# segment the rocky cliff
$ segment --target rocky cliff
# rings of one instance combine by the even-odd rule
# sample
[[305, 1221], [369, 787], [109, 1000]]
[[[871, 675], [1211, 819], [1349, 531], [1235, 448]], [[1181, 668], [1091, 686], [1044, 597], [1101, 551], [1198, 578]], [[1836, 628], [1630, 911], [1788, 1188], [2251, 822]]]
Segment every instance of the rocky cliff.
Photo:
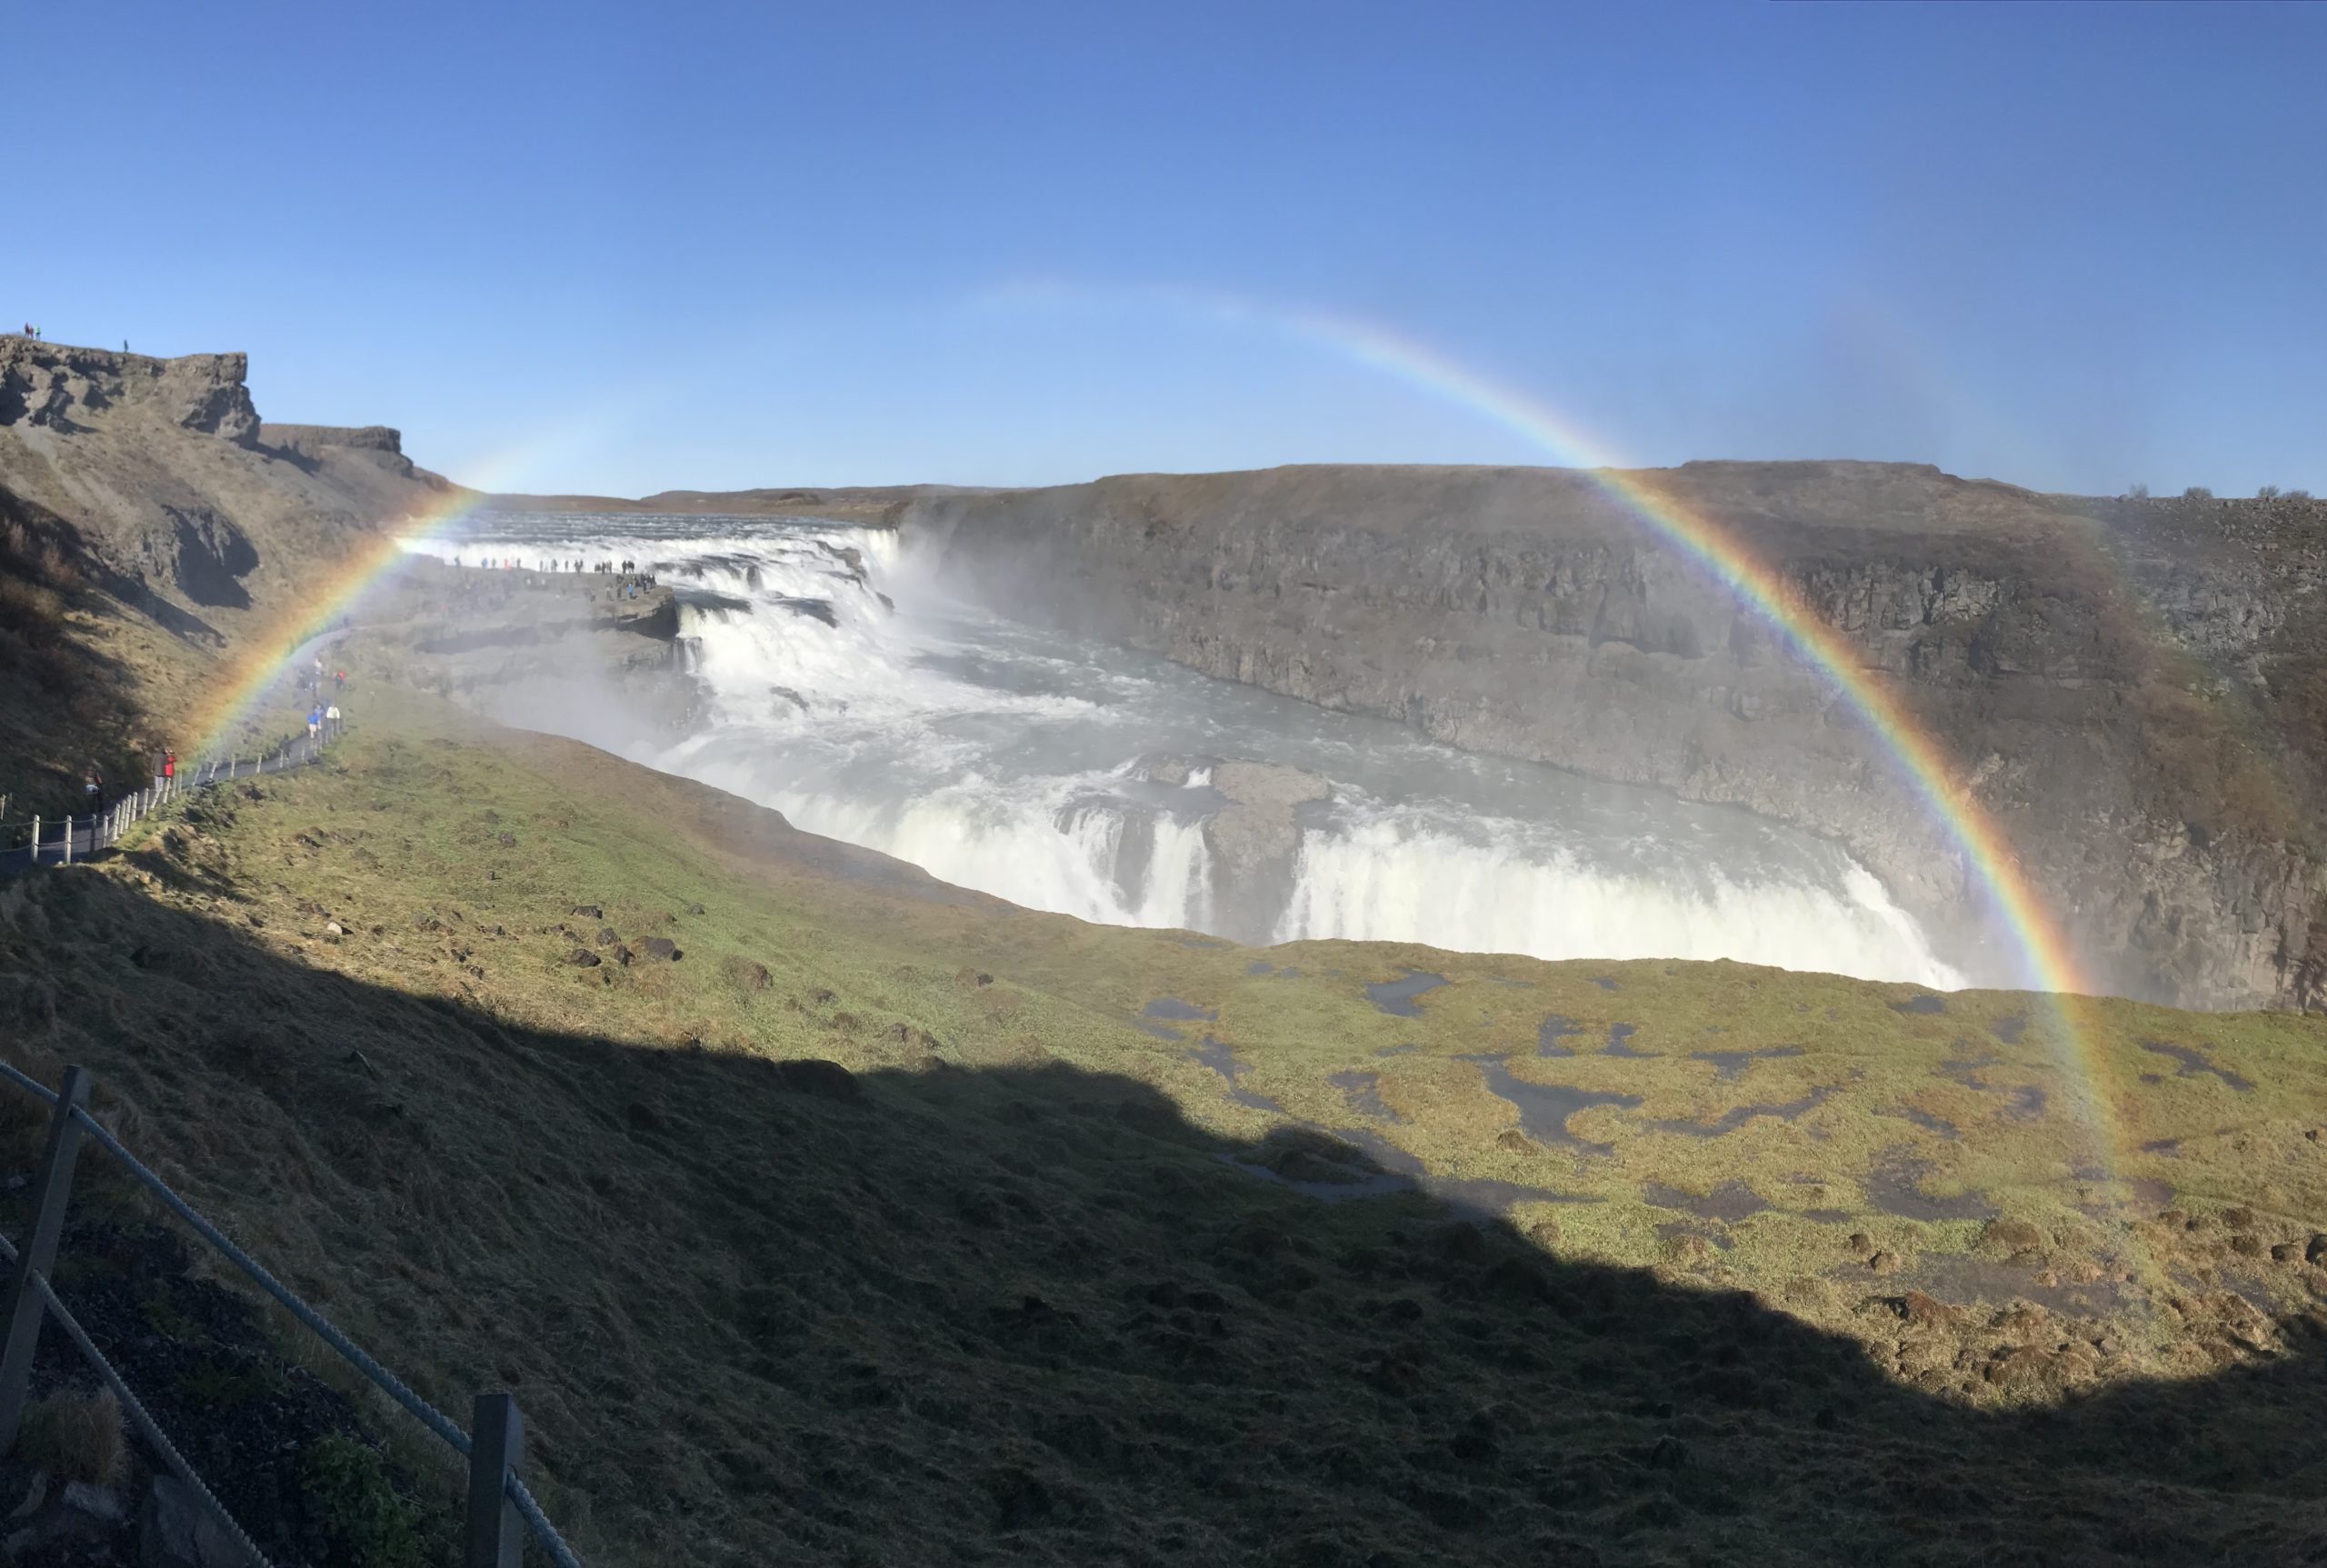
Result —
[[[2327, 509], [2315, 503], [2119, 503], [2048, 496], [1908, 464], [1703, 463], [1633, 477], [1738, 535], [1940, 740], [2066, 926], [2093, 980], [2109, 990], [2211, 1007], [2319, 1002], [2327, 944], [2315, 841], [2327, 706]], [[1129, 476], [1040, 491], [915, 497], [894, 510], [910, 545], [983, 590], [1199, 668], [1334, 707], [1400, 718], [1440, 740], [1752, 810], [1835, 836], [1862, 858], [1978, 973], [2012, 974], [2007, 954], [1980, 952], [1977, 879], [1942, 825], [1911, 801], [1886, 746], [1754, 613], [1585, 474], [1557, 470], [1332, 466], [1213, 475]]]
[[175, 728], [240, 644], [278, 636], [313, 607], [307, 597], [339, 560], [375, 541], [377, 527], [442, 504], [456, 488], [404, 459], [393, 429], [263, 425], [247, 387], [242, 354], [157, 358], [0, 335], [0, 791], [33, 806], [87, 764], [123, 774], [133, 744], [178, 738]]

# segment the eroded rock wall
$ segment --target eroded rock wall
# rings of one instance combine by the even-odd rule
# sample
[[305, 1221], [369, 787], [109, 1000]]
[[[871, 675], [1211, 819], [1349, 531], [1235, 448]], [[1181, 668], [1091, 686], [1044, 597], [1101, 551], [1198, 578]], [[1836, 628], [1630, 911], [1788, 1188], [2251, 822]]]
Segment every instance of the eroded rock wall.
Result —
[[[1555, 470], [1332, 466], [1215, 475], [1130, 476], [1041, 491], [922, 497], [896, 509], [909, 544], [981, 592], [1205, 671], [1333, 707], [1399, 718], [1441, 741], [1747, 808], [1839, 838], [1980, 973], [2016, 975], [2011, 954], [1979, 950], [1981, 878], [1930, 801], [1919, 797], [1895, 751], [1755, 608], [1586, 475]], [[2318, 807], [2284, 681], [2305, 657], [2282, 634], [2318, 612], [2319, 565], [2300, 516], [2229, 549], [2219, 515], [2100, 515], [2094, 504], [1893, 464], [1704, 464], [1635, 477], [1675, 514], [1712, 521], [1773, 572], [1790, 599], [1841, 636], [1864, 678], [1900, 702], [1999, 829], [2103, 989], [2211, 1007], [2317, 1000], [2304, 976], [2323, 884], [2306, 844]]]

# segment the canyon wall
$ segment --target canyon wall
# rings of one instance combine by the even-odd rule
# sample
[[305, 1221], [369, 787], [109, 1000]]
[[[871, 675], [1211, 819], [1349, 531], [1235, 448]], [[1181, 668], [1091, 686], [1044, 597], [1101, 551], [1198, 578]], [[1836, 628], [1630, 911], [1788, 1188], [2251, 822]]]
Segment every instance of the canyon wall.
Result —
[[[2327, 703], [2322, 584], [2327, 509], [2316, 503], [2105, 502], [2043, 495], [1904, 464], [1712, 464], [1625, 476], [1670, 514], [1710, 520], [1773, 573], [1790, 600], [1840, 634], [1853, 659], [1928, 733], [2036, 885], [2097, 989], [2209, 1007], [2316, 1004], [2327, 960], [2322, 869], [2313, 851]], [[1861, 857], [1934, 933], [1985, 974], [2018, 973], [1981, 907], [1982, 879], [1935, 810], [1913, 793], [1892, 747], [1757, 611], [1590, 475], [1554, 469], [1331, 466], [1224, 474], [1125, 476], [1045, 490], [914, 497], [891, 512], [916, 555], [999, 604], [1322, 705], [1398, 718], [1444, 742], [1741, 807], [1832, 835]]]

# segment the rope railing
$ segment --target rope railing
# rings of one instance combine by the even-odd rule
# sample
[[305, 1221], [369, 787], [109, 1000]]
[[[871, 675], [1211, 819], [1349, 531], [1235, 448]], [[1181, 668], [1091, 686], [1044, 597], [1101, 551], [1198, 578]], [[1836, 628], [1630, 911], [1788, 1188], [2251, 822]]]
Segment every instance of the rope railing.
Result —
[[21, 1248], [0, 1237], [10, 1272], [3, 1300], [9, 1307], [4, 1348], [0, 1348], [0, 1453], [13, 1446], [23, 1413], [40, 1322], [51, 1313], [105, 1385], [113, 1390], [142, 1435], [222, 1523], [258, 1568], [270, 1568], [264, 1554], [181, 1454], [56, 1296], [47, 1279], [60, 1239], [75, 1157], [85, 1135], [110, 1155], [161, 1203], [371, 1383], [470, 1463], [464, 1563], [518, 1568], [524, 1530], [563, 1568], [583, 1567], [516, 1473], [522, 1455], [522, 1423], [511, 1395], [483, 1393], [475, 1401], [476, 1434], [464, 1431], [307, 1303], [145, 1165], [85, 1109], [91, 1081], [85, 1069], [68, 1066], [62, 1090], [53, 1090], [2, 1060], [0, 1075], [52, 1106], [52, 1119], [45, 1163], [33, 1192], [34, 1214]]
[[[141, 1435], [230, 1533], [255, 1568], [272, 1568], [270, 1561], [180, 1453], [134, 1392], [98, 1349], [55, 1293], [48, 1279], [35, 1273], [29, 1277], [45, 1307], [120, 1403]], [[15, 1248], [8, 1247], [8, 1262], [15, 1263]]]
[[[86, 859], [118, 841], [131, 827], [189, 791], [224, 782], [274, 774], [320, 762], [324, 746], [345, 732], [345, 718], [324, 721], [315, 735], [292, 739], [273, 751], [200, 758], [188, 769], [155, 778], [155, 783], [119, 799], [99, 811], [57, 818], [38, 815], [0, 822], [0, 873], [27, 871], [40, 866], [69, 864], [76, 859]], [[26, 833], [26, 843], [14, 842], [18, 830]]]

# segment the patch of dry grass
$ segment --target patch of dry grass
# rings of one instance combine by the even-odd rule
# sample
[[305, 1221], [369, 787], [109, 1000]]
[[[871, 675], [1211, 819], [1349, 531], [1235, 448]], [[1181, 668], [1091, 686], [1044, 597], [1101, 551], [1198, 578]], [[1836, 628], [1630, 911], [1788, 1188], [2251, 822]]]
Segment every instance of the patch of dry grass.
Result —
[[[1892, 1555], [1935, 1534], [1963, 1562], [2028, 1548], [2070, 1563], [2116, 1554], [2076, 1519], [2128, 1518], [2191, 1555], [2296, 1536], [2327, 1460], [2302, 1411], [2320, 1385], [2309, 1217], [2327, 1211], [2316, 1123], [2327, 1110], [2316, 1023], [2093, 1004], [2077, 1050], [2030, 997], [1961, 993], [1917, 1013], [1911, 989], [1723, 964], [1563, 964], [1362, 943], [1252, 950], [1022, 912], [785, 828], [770, 813], [564, 742], [490, 729], [429, 701], [378, 694], [329, 765], [191, 804], [105, 864], [13, 890], [0, 908], [0, 1014], [36, 1074], [87, 1061], [122, 1135], [448, 1411], [492, 1385], [519, 1393], [554, 1513], [603, 1562], [886, 1561], [1436, 1563], [1703, 1555], [1799, 1563]], [[1470, 1227], [1419, 1192], [1326, 1204], [1248, 1172], [1328, 1176], [1367, 1137], [1485, 1214]], [[1381, 1011], [1364, 991], [1413, 967], [1444, 976], [1408, 1016]], [[1136, 1025], [1163, 996], [1215, 1012], [1169, 1040]], [[1528, 1085], [1632, 1097], [1531, 1118]], [[1234, 1086], [1195, 1054], [1209, 1034], [1243, 1066]], [[4, 1129], [18, 1159], [38, 1132], [29, 1114]]]
[[119, 1483], [126, 1470], [127, 1448], [124, 1411], [111, 1388], [101, 1386], [92, 1390], [70, 1387], [58, 1388], [25, 1408], [18, 1440], [18, 1453], [28, 1462], [45, 1468], [57, 1478], [108, 1488]]

